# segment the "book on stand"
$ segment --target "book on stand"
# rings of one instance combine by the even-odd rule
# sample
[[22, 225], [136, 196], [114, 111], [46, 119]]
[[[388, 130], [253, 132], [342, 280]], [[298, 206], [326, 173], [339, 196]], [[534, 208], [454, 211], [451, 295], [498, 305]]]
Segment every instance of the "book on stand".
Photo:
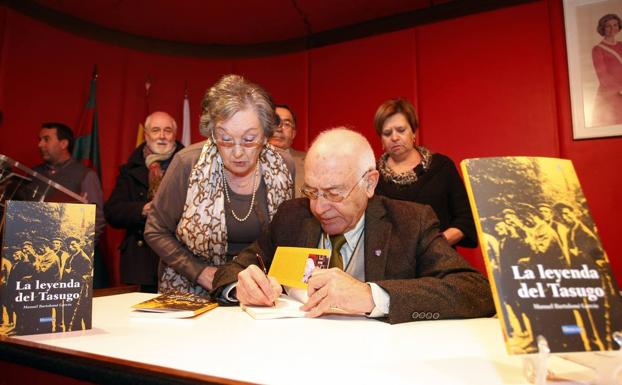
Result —
[[613, 333], [622, 329], [622, 303], [618, 287], [610, 269], [608, 257], [603, 248], [572, 163], [568, 160], [536, 157], [498, 157], [462, 160], [461, 165], [492, 289], [498, 316], [501, 322], [507, 349], [511, 355], [538, 352], [537, 337], [541, 335], [546, 339], [551, 352], [563, 352], [615, 350], [619, 348], [613, 338]]
[[21, 335], [82, 330], [91, 329], [92, 307], [92, 290], [95, 220], [95, 204], [85, 204], [15, 201], [6, 201], [4, 216], [4, 233], [2, 247], [2, 272], [0, 288], [1, 318], [0, 334], [11, 335]]

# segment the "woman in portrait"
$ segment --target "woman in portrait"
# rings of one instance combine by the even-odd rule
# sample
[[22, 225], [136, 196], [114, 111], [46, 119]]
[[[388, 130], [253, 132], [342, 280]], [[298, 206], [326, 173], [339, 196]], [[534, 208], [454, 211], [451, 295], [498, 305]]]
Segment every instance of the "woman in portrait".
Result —
[[273, 102], [265, 90], [237, 75], [226, 75], [207, 91], [202, 103], [203, 111], [200, 119], [201, 133], [209, 138], [180, 151], [173, 159], [161, 183], [145, 227], [145, 239], [160, 257], [159, 276], [159, 292], [187, 292], [203, 295], [208, 294], [217, 267], [230, 260], [258, 237], [263, 227], [269, 223], [280, 203], [293, 197], [292, 161], [267, 143], [276, 121]]
[[415, 134], [418, 127], [418, 119], [413, 105], [405, 98], [386, 100], [377, 110], [374, 121], [376, 131], [381, 141], [384, 152], [377, 163], [380, 177], [375, 193], [395, 199], [406, 200], [429, 205], [433, 208], [440, 222], [440, 229], [450, 244], [465, 247], [477, 247], [476, 231], [466, 191], [462, 180], [453, 162], [447, 156], [432, 152], [426, 148], [415, 144]]
[[600, 43], [593, 47], [592, 52], [593, 65], [599, 81], [599, 85], [595, 100], [592, 119], [592, 126], [604, 126], [618, 124], [622, 124], [622, 44], [615, 39], [620, 30], [621, 20], [616, 14], [608, 14], [600, 18], [597, 28], [597, 31], [603, 38]]

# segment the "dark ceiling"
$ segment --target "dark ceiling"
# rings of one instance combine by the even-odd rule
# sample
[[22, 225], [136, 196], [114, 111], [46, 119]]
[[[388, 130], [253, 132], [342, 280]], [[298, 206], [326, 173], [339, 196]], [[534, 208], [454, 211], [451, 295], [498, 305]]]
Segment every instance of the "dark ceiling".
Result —
[[310, 34], [355, 24], [373, 19], [416, 10], [432, 6], [432, 2], [425, 0], [358, 0], [342, 1], [302, 0], [234, 0], [230, 1], [186, 0], [173, 1], [164, 0], [34, 0], [40, 5], [100, 26], [141, 36], [181, 42], [207, 44], [242, 44], [263, 43], [300, 38]]
[[10, 7], [34, 17], [67, 30], [120, 44], [151, 50], [165, 51], [170, 50], [191, 54], [193, 50], [200, 51], [199, 56], [213, 55], [238, 56], [278, 53], [310, 48], [374, 34], [391, 31], [431, 22], [494, 9], [528, 1], [524, 0], [370, 0], [327, 1], [323, 0], [126, 0], [4, 0]]

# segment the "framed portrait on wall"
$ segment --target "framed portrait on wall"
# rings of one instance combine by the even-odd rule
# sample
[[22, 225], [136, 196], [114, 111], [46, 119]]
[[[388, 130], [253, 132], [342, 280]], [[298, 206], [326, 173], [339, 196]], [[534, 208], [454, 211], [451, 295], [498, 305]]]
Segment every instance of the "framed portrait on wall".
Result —
[[622, 32], [621, 34], [622, 0], [563, 0], [564, 12], [573, 126], [573, 139], [582, 139], [622, 135]]

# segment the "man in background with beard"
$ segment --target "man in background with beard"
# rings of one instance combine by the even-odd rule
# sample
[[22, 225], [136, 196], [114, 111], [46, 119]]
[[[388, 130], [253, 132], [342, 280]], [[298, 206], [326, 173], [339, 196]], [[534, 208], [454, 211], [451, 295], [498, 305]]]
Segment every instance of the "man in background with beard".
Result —
[[159, 257], [145, 242], [143, 238], [144, 227], [151, 208], [151, 202], [174, 154], [183, 148], [182, 144], [176, 141], [177, 125], [172, 116], [165, 112], [158, 111], [149, 115], [145, 122], [144, 138], [145, 142], [136, 148], [129, 157], [128, 162], [120, 167], [120, 172], [113, 191], [104, 208], [106, 219], [113, 227], [126, 229], [126, 234], [120, 246], [121, 255], [120, 268], [122, 282], [129, 284], [138, 284], [143, 292], [157, 292], [157, 270]]

